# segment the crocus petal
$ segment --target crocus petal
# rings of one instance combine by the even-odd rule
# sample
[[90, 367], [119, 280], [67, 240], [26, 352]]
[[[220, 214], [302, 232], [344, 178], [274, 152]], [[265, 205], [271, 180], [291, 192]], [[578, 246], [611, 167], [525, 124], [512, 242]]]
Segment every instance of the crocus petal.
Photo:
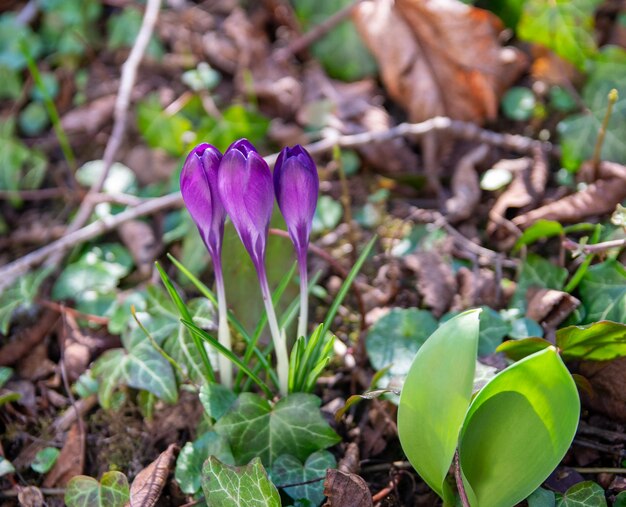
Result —
[[226, 213], [217, 189], [217, 174], [222, 155], [216, 148], [209, 144], [203, 143], [192, 150], [185, 161], [180, 178], [180, 187], [184, 202], [199, 230], [204, 241], [212, 256], [219, 254], [221, 247], [225, 217]]
[[306, 250], [308, 243], [319, 192], [319, 179], [315, 164], [308, 152], [301, 145], [297, 145], [292, 148], [284, 148], [277, 159], [274, 171], [274, 185], [277, 202], [286, 222], [289, 233], [296, 248], [301, 253]]
[[267, 164], [250, 143], [244, 139], [232, 144], [226, 152], [221, 162], [218, 177], [218, 187], [221, 198], [227, 212], [245, 247], [257, 267], [261, 266], [264, 260], [267, 236], [273, 205], [273, 191], [271, 173]]

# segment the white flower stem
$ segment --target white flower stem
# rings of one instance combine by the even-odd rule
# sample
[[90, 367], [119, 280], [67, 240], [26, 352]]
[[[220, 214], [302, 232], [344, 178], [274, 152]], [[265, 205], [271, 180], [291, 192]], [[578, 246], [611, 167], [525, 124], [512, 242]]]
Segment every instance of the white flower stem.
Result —
[[264, 267], [260, 266], [258, 270], [258, 276], [271, 334], [273, 339], [276, 356], [277, 366], [277, 372], [279, 383], [279, 388], [281, 396], [286, 396], [288, 392], [289, 361], [285, 336], [280, 331], [272, 301], [266, 273]]
[[[218, 306], [218, 341], [222, 346], [230, 351], [232, 351], [230, 330], [228, 325], [227, 308], [223, 276], [222, 272], [221, 259], [214, 259], [214, 269], [216, 282]], [[230, 360], [222, 354], [218, 354], [218, 364], [221, 384], [230, 389], [232, 388], [232, 364]]]
[[306, 259], [306, 254], [298, 257], [300, 280], [300, 312], [298, 326], [297, 337], [304, 336], [306, 341], [308, 337], [307, 331], [308, 317], [308, 277]]

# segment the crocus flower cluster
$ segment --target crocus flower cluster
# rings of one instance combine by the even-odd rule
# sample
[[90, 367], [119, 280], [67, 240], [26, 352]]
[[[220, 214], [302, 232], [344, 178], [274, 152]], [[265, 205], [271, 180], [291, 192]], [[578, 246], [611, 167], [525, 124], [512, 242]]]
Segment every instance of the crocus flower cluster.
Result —
[[[288, 358], [285, 335], [279, 328], [272, 302], [265, 267], [265, 258], [268, 233], [275, 195], [295, 248], [300, 269], [301, 312], [298, 329], [298, 336], [306, 335], [308, 301], [306, 255], [319, 186], [319, 181], [315, 164], [305, 149], [300, 146], [283, 149], [277, 160], [273, 177], [267, 164], [249, 141], [242, 139], [232, 144], [222, 156], [218, 150], [209, 144], [198, 145], [188, 156], [181, 174], [181, 191], [186, 205], [213, 260], [218, 295], [219, 317], [218, 341], [230, 350], [230, 337], [227, 324], [225, 295], [221, 264], [221, 250], [225, 218], [229, 216], [256, 269], [276, 353], [280, 393], [287, 394]], [[231, 386], [231, 364], [226, 360], [219, 365], [223, 385]]]

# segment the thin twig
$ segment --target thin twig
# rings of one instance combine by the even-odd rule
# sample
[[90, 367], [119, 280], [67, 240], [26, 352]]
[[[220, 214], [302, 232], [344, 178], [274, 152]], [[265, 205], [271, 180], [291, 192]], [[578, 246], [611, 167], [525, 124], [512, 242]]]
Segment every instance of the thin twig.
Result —
[[613, 108], [618, 99], [618, 91], [614, 88], [608, 93], [608, 102], [607, 107], [603, 121], [600, 127], [594, 148], [592, 159], [593, 181], [597, 180], [599, 175], [600, 156], [609, 122], [612, 114]]
[[71, 233], [0, 268], [0, 291], [11, 285], [16, 278], [25, 274], [32, 268], [40, 264], [50, 257], [67, 250], [77, 245], [90, 240], [104, 233], [114, 229], [124, 222], [160, 211], [182, 205], [182, 199], [179, 191], [143, 202], [116, 215], [104, 217], [78, 230]]
[[334, 28], [349, 17], [358, 4], [364, 0], [355, 0], [350, 4], [341, 9], [321, 23], [315, 26], [303, 35], [292, 42], [286, 48], [276, 51], [275, 56], [276, 60], [280, 61], [284, 61], [293, 55], [296, 55], [323, 37]]
[[619, 239], [593, 244], [581, 244], [567, 238], [563, 240], [562, 245], [565, 249], [572, 251], [579, 251], [587, 254], [594, 253], [604, 252], [607, 250], [615, 248], [622, 248], [626, 247], [626, 239]]
[[[45, 496], [62, 496], [66, 493], [64, 488], [36, 488]], [[20, 491], [16, 489], [9, 489], [0, 492], [0, 498], [8, 498], [17, 497], [20, 493]]]
[[[161, 0], [147, 0], [147, 3], [141, 27], [127, 60], [122, 67], [121, 79], [114, 110], [114, 123], [112, 133], [106, 145], [103, 157], [103, 167], [98, 179], [94, 183], [90, 189], [87, 197], [101, 191], [117, 153], [122, 143], [126, 129], [128, 112], [132, 90], [135, 82], [138, 68], [150, 40], [160, 10]], [[74, 220], [67, 229], [69, 234], [79, 230], [89, 219], [93, 211], [94, 203], [90, 198], [85, 198], [81, 204]], [[59, 251], [48, 261], [53, 265], [60, 263], [60, 256], [63, 251]]]
[[460, 467], [458, 450], [456, 450], [454, 457], [454, 473], [458, 491], [460, 498], [463, 507], [471, 507], [465, 488], [463, 481]]

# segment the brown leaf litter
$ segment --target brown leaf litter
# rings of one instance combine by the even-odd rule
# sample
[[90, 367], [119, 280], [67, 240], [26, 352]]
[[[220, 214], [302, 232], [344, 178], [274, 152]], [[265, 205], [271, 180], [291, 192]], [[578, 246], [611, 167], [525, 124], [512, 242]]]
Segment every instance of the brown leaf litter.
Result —
[[132, 507], [152, 507], [156, 504], [158, 500], [175, 461], [178, 450], [176, 444], [170, 444], [166, 450], [159, 455], [156, 459], [140, 472], [136, 476], [130, 488], [130, 502], [126, 505]]
[[371, 0], [360, 3], [354, 11], [354, 20], [362, 37], [377, 61], [383, 82], [390, 96], [406, 109], [411, 121], [418, 122], [438, 115], [480, 123], [496, 117], [500, 96], [518, 77], [527, 64], [522, 52], [510, 47], [502, 47], [499, 38], [502, 26], [498, 18], [490, 12], [467, 5], [457, 0]]

